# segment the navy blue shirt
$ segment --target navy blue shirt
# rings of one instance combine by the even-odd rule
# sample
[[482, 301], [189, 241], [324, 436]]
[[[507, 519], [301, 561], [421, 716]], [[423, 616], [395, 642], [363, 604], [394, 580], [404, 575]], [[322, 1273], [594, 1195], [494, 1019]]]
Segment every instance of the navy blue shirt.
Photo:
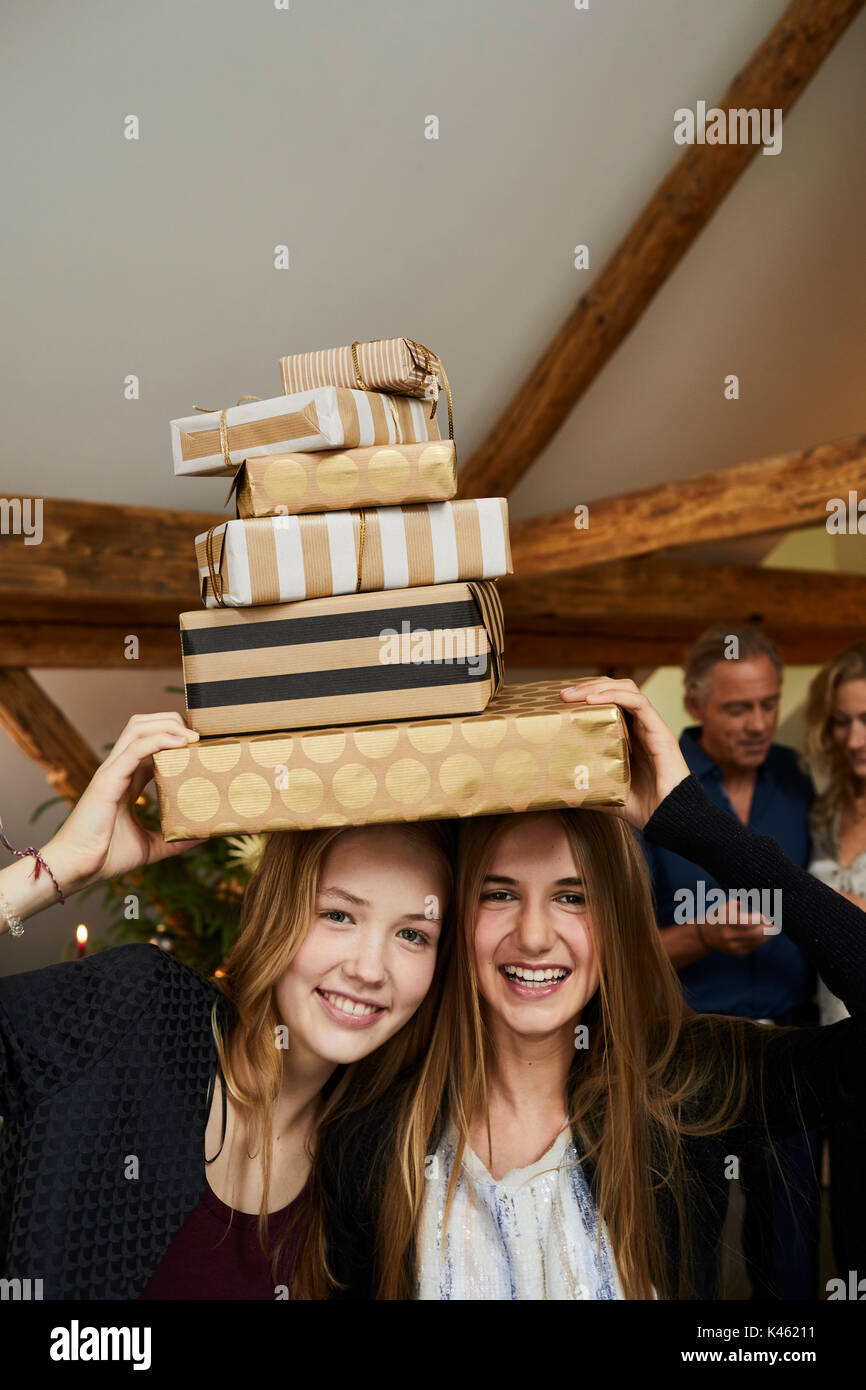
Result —
[[[755, 1018], [778, 1018], [809, 1000], [815, 988], [814, 973], [797, 947], [781, 933], [768, 935], [765, 943], [744, 957], [715, 951], [681, 968], [678, 972], [687, 1002], [694, 1010]], [[771, 836], [794, 864], [806, 869], [810, 856], [809, 812], [814, 793], [810, 779], [799, 769], [794, 750], [774, 743], [757, 772], [748, 825], [756, 833]], [[690, 889], [700, 903], [699, 881], [703, 880], [705, 897], [719, 884], [697, 865], [665, 849], [644, 841], [644, 851], [653, 877], [658, 925], [663, 929], [684, 918], [682, 900], [673, 897], [677, 890]], [[695, 773], [705, 793], [716, 803], [736, 815], [724, 789], [721, 768], [699, 744], [700, 726], [691, 726], [682, 733], [679, 746], [691, 771]]]

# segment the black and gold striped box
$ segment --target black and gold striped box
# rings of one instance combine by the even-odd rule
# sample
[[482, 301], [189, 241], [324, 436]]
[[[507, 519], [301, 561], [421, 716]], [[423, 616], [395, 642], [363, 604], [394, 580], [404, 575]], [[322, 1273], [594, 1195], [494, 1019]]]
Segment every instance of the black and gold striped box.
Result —
[[477, 713], [483, 711], [501, 683], [503, 639], [502, 609], [495, 585], [489, 581], [467, 581], [315, 599], [260, 607], [197, 610], [179, 615], [189, 725], [203, 735], [243, 733]]

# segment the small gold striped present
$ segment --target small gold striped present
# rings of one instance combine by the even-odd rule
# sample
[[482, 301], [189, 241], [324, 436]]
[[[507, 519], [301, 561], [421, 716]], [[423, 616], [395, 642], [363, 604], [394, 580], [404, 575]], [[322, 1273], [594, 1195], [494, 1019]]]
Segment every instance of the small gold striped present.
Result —
[[165, 841], [243, 833], [486, 815], [564, 807], [623, 806], [629, 791], [628, 737], [622, 712], [616, 705], [568, 705], [559, 698], [564, 679], [501, 688], [481, 714], [421, 719], [204, 738], [188, 746], [154, 753], [155, 780]]
[[439, 397], [441, 364], [437, 355], [412, 339], [392, 338], [286, 356], [279, 360], [285, 394], [325, 385], [356, 387], [363, 383], [370, 389], [414, 396], [434, 401]]
[[502, 680], [503, 615], [494, 582], [482, 581], [309, 600], [252, 609], [199, 610], [179, 615], [188, 723], [201, 734], [210, 735], [480, 712], [484, 709]]
[[245, 459], [285, 453], [289, 451], [309, 452], [381, 444], [397, 444], [439, 440], [439, 426], [424, 402], [410, 397], [327, 386], [267, 400], [256, 400], [171, 421], [172, 449], [175, 475], [233, 475]]
[[499, 577], [512, 571], [506, 498], [486, 498], [265, 518], [228, 520], [195, 537], [203, 604], [207, 607], [244, 607], [297, 601], [302, 599]]
[[320, 452], [315, 454], [294, 452], [245, 461], [235, 476], [233, 489], [236, 493], [237, 515], [243, 519], [336, 510], [348, 508], [453, 499], [457, 490], [455, 444], [450, 440]]

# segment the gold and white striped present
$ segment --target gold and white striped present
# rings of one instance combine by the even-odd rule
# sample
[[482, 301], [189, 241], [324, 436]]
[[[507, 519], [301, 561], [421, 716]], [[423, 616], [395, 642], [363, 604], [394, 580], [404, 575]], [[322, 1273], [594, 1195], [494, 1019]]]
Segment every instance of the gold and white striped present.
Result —
[[286, 356], [279, 360], [284, 389], [287, 394], [324, 385], [355, 387], [360, 385], [359, 377], [369, 389], [414, 396], [433, 401], [439, 398], [441, 364], [437, 356], [413, 340], [402, 338], [392, 338]]
[[235, 475], [232, 491], [236, 492], [237, 515], [242, 518], [320, 512], [370, 506], [448, 500], [456, 496], [457, 486], [455, 445], [452, 439], [411, 444], [376, 446], [318, 453], [288, 453], [266, 458], [246, 460]]
[[371, 445], [412, 443], [440, 439], [439, 427], [425, 402], [405, 396], [327, 386], [267, 400], [248, 402], [171, 421], [172, 449], [175, 475], [233, 475], [245, 459], [292, 452], [312, 452]]
[[203, 603], [208, 607], [246, 607], [334, 595], [499, 577], [512, 572], [506, 498], [486, 498], [302, 515], [281, 515], [269, 518], [228, 520], [195, 537]]
[[348, 595], [246, 609], [197, 610], [179, 615], [188, 723], [203, 736], [394, 719], [414, 719], [483, 711], [501, 682], [503, 619], [495, 583], [482, 581]]

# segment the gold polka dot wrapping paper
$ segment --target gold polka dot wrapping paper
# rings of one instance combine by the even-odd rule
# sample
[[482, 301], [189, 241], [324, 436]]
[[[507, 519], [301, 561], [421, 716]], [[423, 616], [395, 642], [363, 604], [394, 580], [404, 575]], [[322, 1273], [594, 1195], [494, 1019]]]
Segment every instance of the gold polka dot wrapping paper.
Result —
[[321, 453], [289, 452], [266, 458], [245, 460], [236, 474], [232, 490], [236, 492], [236, 509], [238, 518], [260, 518], [286, 514], [316, 513], [354, 508], [448, 500], [456, 495], [457, 485], [455, 444], [451, 439], [420, 443], [325, 451]]
[[325, 826], [410, 821], [579, 806], [624, 805], [629, 785], [628, 738], [622, 713], [615, 705], [579, 706], [562, 703], [559, 693], [565, 682], [559, 680], [501, 687], [482, 714], [201, 739], [190, 747], [157, 752], [154, 761], [162, 827], [165, 840]]

